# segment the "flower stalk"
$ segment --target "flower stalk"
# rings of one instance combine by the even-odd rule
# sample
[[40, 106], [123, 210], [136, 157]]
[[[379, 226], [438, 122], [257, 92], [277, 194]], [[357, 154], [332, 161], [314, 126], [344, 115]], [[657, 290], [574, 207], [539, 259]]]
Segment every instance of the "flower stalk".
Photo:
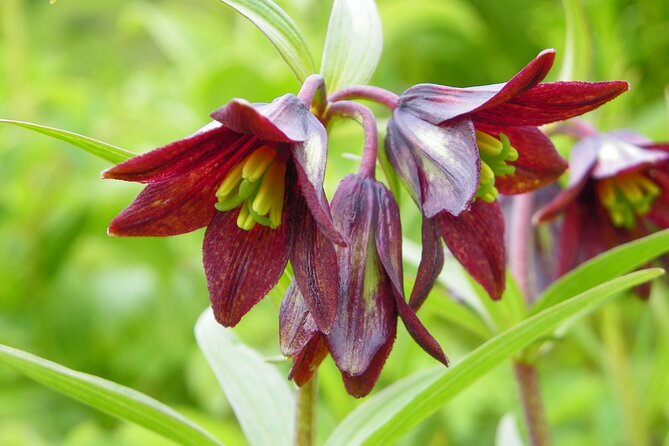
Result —
[[296, 397], [296, 417], [295, 446], [311, 446], [314, 444], [315, 432], [316, 406], [317, 398], [317, 375], [315, 372], [313, 378], [297, 390]]
[[375, 179], [375, 171], [378, 154], [378, 132], [375, 118], [372, 112], [366, 106], [349, 101], [333, 102], [329, 109], [326, 120], [329, 120], [336, 116], [350, 118], [357, 120], [362, 123], [364, 134], [364, 143], [362, 159], [360, 164], [359, 171], [360, 175]]
[[548, 446], [551, 444], [546, 419], [544, 413], [539, 384], [537, 370], [533, 364], [517, 361], [514, 365], [514, 373], [518, 386], [526, 425], [531, 446]]
[[352, 86], [339, 91], [330, 96], [330, 101], [335, 102], [346, 100], [362, 99], [371, 101], [393, 110], [398, 106], [399, 97], [395, 94], [382, 88], [371, 86]]

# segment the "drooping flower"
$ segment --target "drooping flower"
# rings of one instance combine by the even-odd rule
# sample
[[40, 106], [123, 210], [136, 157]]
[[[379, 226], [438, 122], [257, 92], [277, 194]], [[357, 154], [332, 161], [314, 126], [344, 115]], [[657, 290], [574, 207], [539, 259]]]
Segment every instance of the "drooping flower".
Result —
[[381, 183], [362, 175], [351, 175], [342, 181], [332, 201], [332, 212], [335, 223], [350, 243], [345, 247], [336, 247], [341, 277], [337, 313], [331, 332], [325, 335], [319, 331], [297, 287], [290, 287], [282, 305], [280, 319], [282, 353], [295, 359], [291, 376], [299, 385], [308, 381], [320, 362], [329, 351], [341, 373], [348, 392], [353, 396], [360, 397], [370, 393], [394, 344], [398, 316], [402, 319], [408, 331], [420, 346], [442, 363], [447, 364], [447, 360], [438, 344], [421, 323], [414, 312], [405, 301], [402, 278], [401, 231], [398, 207], [391, 193]]
[[617, 132], [598, 134], [594, 132], [574, 145], [570, 158], [570, 176], [568, 186], [536, 214], [533, 220], [537, 223], [545, 223], [553, 220], [561, 214], [563, 218], [557, 244], [557, 258], [556, 275], [561, 276], [581, 263], [609, 249], [655, 231], [669, 227], [669, 144], [654, 144], [642, 136], [629, 132]]
[[[424, 256], [428, 258], [422, 265], [424, 277], [433, 274], [435, 257], [441, 250], [438, 233], [465, 268], [486, 290], [493, 299], [500, 298], [505, 286], [505, 257], [503, 237], [504, 224], [501, 211], [496, 201], [498, 194], [517, 194], [536, 190], [556, 180], [566, 170], [566, 163], [558, 154], [551, 142], [537, 127], [546, 124], [567, 119], [595, 109], [628, 89], [626, 82], [561, 82], [541, 84], [554, 62], [555, 52], [547, 49], [509, 81], [502, 84], [465, 88], [458, 88], [429, 84], [416, 85], [400, 96], [388, 126], [386, 145], [389, 160], [419, 206], [426, 220], [423, 226]], [[427, 289], [417, 291], [411, 306], [418, 307], [432, 284], [426, 280]]]
[[293, 267], [297, 284], [321, 332], [328, 332], [334, 321], [339, 280], [333, 243], [346, 244], [341, 234], [334, 226], [323, 189], [327, 150], [327, 135], [324, 127], [298, 98], [288, 94], [268, 104], [251, 104], [243, 100], [234, 100], [211, 115], [215, 122], [189, 137], [131, 159], [104, 172], [103, 177], [148, 184], [133, 203], [113, 220], [108, 231], [113, 236], [169, 236], [188, 232], [207, 226], [203, 246], [203, 260], [214, 314], [222, 325], [232, 326], [271, 290], [283, 272], [289, 258]]

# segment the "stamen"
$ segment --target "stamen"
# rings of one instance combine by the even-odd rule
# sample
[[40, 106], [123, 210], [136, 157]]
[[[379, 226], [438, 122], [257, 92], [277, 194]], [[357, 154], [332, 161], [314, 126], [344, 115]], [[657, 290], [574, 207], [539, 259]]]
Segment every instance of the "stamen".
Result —
[[639, 217], [643, 217], [649, 213], [655, 200], [660, 196], [661, 190], [658, 185], [642, 173], [635, 173], [620, 175], [616, 177], [603, 180], [597, 183], [597, 193], [602, 204], [607, 210], [614, 226], [630, 230], [634, 228]]
[[476, 198], [481, 199], [486, 202], [491, 203], [495, 201], [499, 194], [495, 186], [495, 178], [515, 174], [515, 167], [506, 163], [512, 162], [517, 160], [519, 155], [516, 149], [511, 146], [509, 138], [500, 132], [498, 139], [491, 135], [476, 129], [476, 140], [480, 155], [481, 163], [480, 181], [476, 196]]
[[216, 210], [224, 212], [233, 210], [241, 206], [237, 220], [237, 226], [244, 230], [251, 230], [258, 224], [276, 229], [281, 222], [285, 189], [286, 163], [277, 159], [278, 155], [277, 147], [261, 146], [234, 167], [220, 185], [216, 193], [218, 201], [215, 205]]

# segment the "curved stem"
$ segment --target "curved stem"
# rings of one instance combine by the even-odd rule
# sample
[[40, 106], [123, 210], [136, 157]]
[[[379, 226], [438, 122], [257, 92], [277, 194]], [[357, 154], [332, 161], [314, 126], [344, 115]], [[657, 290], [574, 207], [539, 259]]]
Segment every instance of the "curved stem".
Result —
[[317, 373], [311, 379], [311, 380], [298, 389], [297, 393], [296, 408], [296, 419], [295, 446], [310, 446], [314, 445], [315, 431], [314, 425], [315, 421], [317, 385]]
[[514, 372], [519, 388], [524, 415], [528, 431], [531, 446], [546, 446], [550, 445], [550, 440], [542, 403], [540, 393], [537, 371], [533, 365], [517, 361], [514, 365]]
[[329, 100], [332, 102], [355, 99], [360, 99], [369, 100], [389, 108], [390, 110], [394, 110], [398, 106], [399, 97], [395, 94], [382, 88], [370, 86], [352, 86], [339, 91], [330, 96]]
[[359, 169], [360, 174], [371, 178], [375, 178], [375, 172], [378, 153], [378, 132], [375, 118], [372, 112], [366, 107], [360, 104], [348, 101], [336, 102], [331, 104], [326, 117], [326, 121], [329, 121], [332, 117], [336, 116], [352, 118], [362, 122], [364, 133], [364, 145], [362, 159]]
[[307, 107], [312, 107], [313, 104], [316, 107], [319, 117], [324, 113], [327, 103], [327, 96], [325, 83], [323, 77], [319, 75], [310, 75], [305, 81], [297, 96]]

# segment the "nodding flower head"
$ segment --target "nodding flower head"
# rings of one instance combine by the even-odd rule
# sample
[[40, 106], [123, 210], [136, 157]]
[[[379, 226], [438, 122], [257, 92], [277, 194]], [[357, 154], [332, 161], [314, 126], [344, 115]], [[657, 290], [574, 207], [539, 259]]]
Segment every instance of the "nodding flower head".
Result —
[[103, 177], [147, 184], [132, 204], [112, 221], [108, 233], [120, 236], [166, 236], [184, 233], [206, 226], [203, 249], [203, 259], [212, 304], [217, 320], [227, 326], [235, 325], [246, 312], [266, 295], [277, 282], [290, 258], [294, 270], [296, 281], [320, 330], [328, 333], [334, 321], [339, 280], [334, 245], [345, 245], [345, 241], [334, 225], [323, 189], [327, 150], [326, 129], [296, 96], [286, 95], [269, 104], [251, 104], [243, 100], [235, 100], [212, 114], [215, 121], [195, 134], [127, 161], [104, 172]]

